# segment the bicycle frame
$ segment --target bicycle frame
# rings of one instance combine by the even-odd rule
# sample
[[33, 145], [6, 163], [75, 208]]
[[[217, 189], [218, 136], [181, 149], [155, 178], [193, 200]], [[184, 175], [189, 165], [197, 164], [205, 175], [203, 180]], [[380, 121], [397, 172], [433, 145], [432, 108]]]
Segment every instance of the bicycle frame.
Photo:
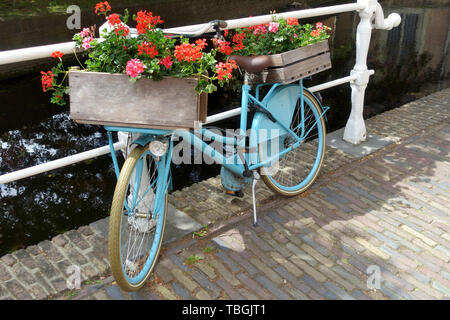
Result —
[[[118, 177], [120, 171], [118, 165], [113, 146], [111, 131], [121, 131], [143, 134], [139, 138], [133, 141], [133, 144], [137, 144], [143, 146], [152, 141], [156, 136], [161, 135], [172, 136], [171, 141], [170, 153], [173, 147], [173, 136], [181, 137], [203, 153], [238, 176], [243, 177], [245, 168], [243, 160], [238, 154], [240, 150], [246, 150], [247, 115], [251, 104], [255, 104], [259, 107], [259, 112], [269, 114], [272, 120], [265, 123], [266, 127], [265, 130], [271, 131], [273, 130], [278, 131], [278, 136], [282, 135], [289, 135], [293, 137], [294, 141], [289, 147], [277, 152], [264, 161], [259, 161], [256, 151], [260, 142], [258, 133], [253, 134], [249, 140], [248, 152], [242, 153], [250, 171], [269, 165], [287, 153], [301, 145], [304, 135], [305, 137], [303, 106], [304, 102], [303, 91], [303, 83], [300, 79], [298, 86], [302, 110], [301, 115], [302, 133], [301, 138], [297, 136], [294, 131], [285, 124], [291, 122], [281, 119], [280, 114], [274, 114], [267, 109], [267, 104], [274, 96], [278, 88], [282, 89], [285, 86], [279, 83], [271, 84], [260, 84], [255, 87], [255, 95], [250, 94], [251, 86], [246, 84], [242, 86], [240, 125], [238, 136], [225, 136], [214, 132], [206, 128], [197, 129], [193, 131], [185, 130], [168, 130], [124, 127], [104, 126], [108, 133], [109, 142], [115, 170]], [[233, 154], [232, 159], [228, 158], [209, 145], [197, 136], [205, 137], [213, 141], [217, 141], [237, 148], [238, 152]], [[260, 99], [260, 89], [267, 85], [273, 85], [261, 101]], [[260, 125], [254, 121], [251, 128], [256, 128]], [[323, 112], [322, 117], [327, 109], [322, 107]], [[170, 154], [168, 158], [172, 158]]]

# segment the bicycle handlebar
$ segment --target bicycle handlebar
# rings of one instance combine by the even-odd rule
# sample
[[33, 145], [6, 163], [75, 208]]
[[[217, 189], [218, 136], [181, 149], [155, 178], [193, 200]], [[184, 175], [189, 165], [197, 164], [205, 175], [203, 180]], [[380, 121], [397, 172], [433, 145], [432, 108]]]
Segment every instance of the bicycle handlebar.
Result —
[[[161, 30], [166, 34], [174, 36], [182, 35], [188, 37], [196, 37], [208, 32], [214, 32], [218, 33], [220, 29], [224, 30], [227, 26], [227, 22], [222, 20], [213, 20], [200, 27], [195, 30], [181, 31], [176, 31], [177, 28], [165, 29]], [[106, 29], [107, 33], [112, 31], [113, 27], [106, 21], [99, 29], [100, 30]], [[130, 28], [130, 37], [137, 37], [138, 33], [136, 28]], [[102, 34], [100, 34], [100, 39], [102, 38]]]
[[227, 26], [227, 22], [223, 20], [216, 20], [218, 19], [211, 21], [196, 30], [182, 31], [176, 31], [176, 29], [177, 28], [171, 29], [175, 31], [165, 30], [163, 30], [164, 33], [172, 35], [183, 35], [189, 37], [194, 37], [199, 36], [205, 33], [210, 32], [216, 31], [217, 32], [221, 29], [225, 29]]

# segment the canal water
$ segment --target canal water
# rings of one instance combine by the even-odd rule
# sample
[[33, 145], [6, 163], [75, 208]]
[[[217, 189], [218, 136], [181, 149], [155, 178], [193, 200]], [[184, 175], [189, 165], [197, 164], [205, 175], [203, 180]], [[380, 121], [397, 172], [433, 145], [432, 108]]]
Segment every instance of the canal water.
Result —
[[[364, 116], [368, 118], [448, 86], [450, 5], [444, 5], [445, 1], [393, 0], [381, 2], [386, 13], [397, 12], [402, 16], [402, 25], [390, 31], [374, 30], [367, 65], [376, 70], [367, 89]], [[51, 238], [57, 234], [89, 223], [107, 216], [115, 185], [115, 177], [110, 157], [104, 156], [95, 159], [11, 183], [0, 185], [0, 255]], [[49, 104], [49, 96], [41, 92], [39, 71], [17, 78], [0, 81], [0, 175], [105, 145], [107, 141], [104, 129], [98, 126], [79, 125], [70, 120], [68, 109]], [[357, 13], [347, 13], [325, 18], [320, 19], [335, 30], [331, 40], [333, 68], [315, 76], [304, 84], [311, 86], [348, 75], [355, 62], [355, 34], [359, 19]], [[344, 126], [350, 112], [350, 89], [347, 84], [321, 92], [324, 102], [329, 107], [327, 130], [331, 132]], [[216, 165], [173, 165], [174, 190], [188, 186], [219, 173], [220, 167]], [[239, 83], [235, 83], [210, 96], [208, 113], [212, 114], [234, 108], [239, 105], [240, 98]], [[238, 128], [238, 117], [215, 125], [228, 128]], [[347, 3], [344, 1], [328, 1], [327, 4]], [[206, 16], [200, 21], [208, 21], [216, 16]], [[273, 7], [279, 12], [287, 8]], [[178, 25], [184, 25], [184, 21], [178, 20]]]

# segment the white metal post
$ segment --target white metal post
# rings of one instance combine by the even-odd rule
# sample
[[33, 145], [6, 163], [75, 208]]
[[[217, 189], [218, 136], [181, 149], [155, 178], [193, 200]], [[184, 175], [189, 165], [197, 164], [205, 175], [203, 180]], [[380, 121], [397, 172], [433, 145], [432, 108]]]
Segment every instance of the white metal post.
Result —
[[357, 28], [356, 41], [356, 63], [353, 70], [351, 72], [351, 76], [356, 76], [356, 79], [350, 83], [352, 91], [351, 96], [352, 109], [345, 128], [343, 139], [348, 142], [355, 144], [365, 141], [366, 137], [366, 129], [363, 117], [364, 97], [366, 88], [369, 80], [369, 72], [366, 64], [372, 30], [371, 19], [375, 12], [375, 7], [368, 5], [373, 1], [367, 0], [360, 0], [357, 2], [365, 3], [367, 7], [359, 11], [360, 22]]
[[[360, 18], [360, 22], [357, 28], [356, 41], [356, 64], [351, 72], [351, 76], [356, 76], [356, 79], [350, 82], [352, 91], [351, 96], [352, 109], [345, 128], [343, 139], [348, 142], [355, 144], [365, 141], [366, 137], [366, 129], [363, 117], [364, 98], [366, 89], [370, 76], [374, 72], [367, 69], [367, 57], [371, 38], [372, 28], [385, 29], [389, 30], [400, 24], [401, 20], [400, 15], [393, 13], [385, 20], [381, 5], [375, 0], [358, 0], [358, 4], [364, 4], [365, 8], [358, 10]], [[372, 19], [375, 18], [375, 24], [372, 26]]]

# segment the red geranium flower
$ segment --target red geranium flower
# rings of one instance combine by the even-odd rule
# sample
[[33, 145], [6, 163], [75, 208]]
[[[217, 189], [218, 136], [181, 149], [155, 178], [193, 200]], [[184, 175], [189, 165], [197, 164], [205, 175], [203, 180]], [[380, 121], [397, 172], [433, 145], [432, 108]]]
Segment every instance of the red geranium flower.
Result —
[[313, 37], [317, 37], [320, 36], [320, 30], [318, 29], [314, 30], [311, 32], [311, 34]]
[[233, 70], [237, 68], [237, 65], [235, 61], [234, 60], [230, 60], [226, 63], [220, 62], [217, 64], [216, 65], [216, 69], [217, 77], [219, 80], [223, 80], [224, 78], [231, 79], [232, 75], [231, 74]]
[[157, 55], [158, 55], [157, 47], [152, 43], [149, 44], [149, 43], [145, 41], [141, 44], [138, 44], [138, 55], [146, 54], [152, 58]]
[[107, 18], [109, 23], [114, 26], [114, 25], [119, 24], [121, 24], [121, 21], [119, 15], [114, 13], [114, 14], [109, 15]]
[[287, 21], [287, 24], [292, 26], [299, 25], [298, 19], [294, 18], [287, 18], [286, 23]]
[[221, 40], [217, 40], [219, 47], [219, 51], [225, 54], [226, 55], [231, 55], [232, 51], [232, 49], [230, 45], [230, 42]]
[[173, 62], [171, 57], [170, 55], [160, 60], [159, 63], [160, 64], [164, 65], [167, 68], [165, 69], [169, 69], [172, 66]]
[[104, 14], [106, 15], [107, 12], [111, 10], [111, 7], [107, 1], [103, 2], [100, 2], [95, 5], [95, 12], [97, 15]]
[[48, 89], [52, 87], [52, 83], [53, 81], [54, 75], [52, 71], [46, 71], [48, 72], [41, 71], [41, 80], [43, 91], [44, 92], [46, 92]]
[[243, 42], [240, 42], [234, 46], [233, 49], [235, 51], [239, 51], [245, 48], [245, 44], [244, 46]]
[[235, 51], [238, 51], [244, 49], [245, 47], [243, 43], [243, 39], [245, 38], [245, 33], [236, 33], [233, 37], [233, 42], [237, 44], [233, 47], [234, 52]]
[[51, 55], [52, 58], [62, 58], [62, 57], [64, 54], [62, 52], [58, 51], [54, 51]]
[[233, 42], [238, 43], [242, 41], [245, 37], [245, 33], [237, 33], [233, 35]]
[[195, 40], [197, 41], [195, 42], [197, 46], [198, 46], [202, 49], [204, 49], [207, 45], [206, 41], [208, 40], [205, 39], [197, 39], [199, 40]]
[[142, 10], [137, 13], [137, 15], [136, 20], [137, 24], [136, 28], [139, 34], [145, 33], [148, 29], [149, 30], [153, 29], [156, 25], [165, 22], [159, 18], [161, 17], [159, 16], [152, 16], [152, 12], [142, 11]]
[[114, 29], [117, 36], [121, 36], [125, 37], [129, 34], [130, 30], [127, 26], [120, 24], [119, 26]]
[[201, 58], [203, 54], [202, 51], [201, 53], [202, 48], [193, 44], [187, 43], [183, 43], [181, 44], [176, 46], [174, 54], [176, 59], [179, 61], [183, 61], [183, 60], [188, 62], [195, 61]]

